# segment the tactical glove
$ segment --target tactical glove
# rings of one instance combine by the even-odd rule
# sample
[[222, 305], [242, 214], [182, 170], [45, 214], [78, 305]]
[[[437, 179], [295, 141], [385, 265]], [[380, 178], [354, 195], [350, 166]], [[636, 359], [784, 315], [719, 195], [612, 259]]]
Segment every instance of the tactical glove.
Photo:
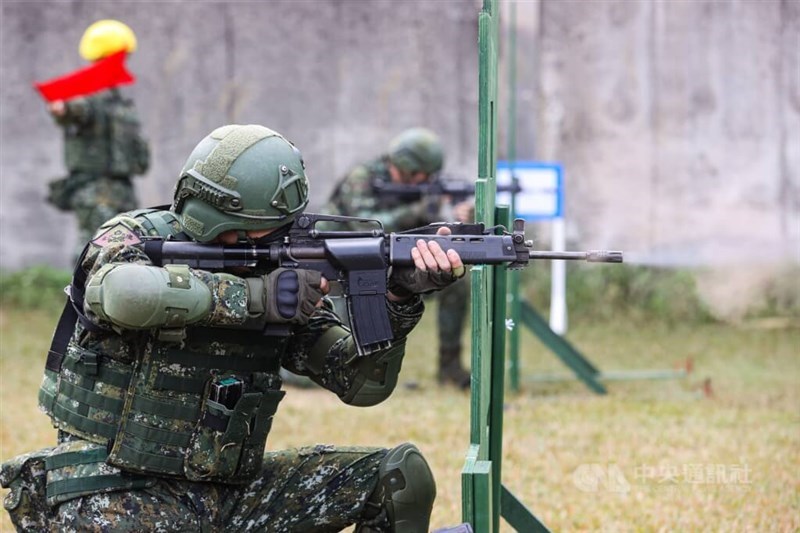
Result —
[[266, 323], [303, 325], [308, 323], [310, 317], [314, 312], [318, 303], [323, 296], [321, 288], [321, 273], [311, 270], [279, 268], [262, 277], [252, 278], [246, 278], [250, 294], [248, 310], [253, 315], [262, 315]]
[[413, 267], [394, 268], [388, 281], [387, 289], [395, 295], [402, 298], [408, 297], [414, 294], [425, 294], [441, 290], [463, 277], [466, 269], [462, 266], [454, 271], [433, 271], [429, 270], [423, 271]]

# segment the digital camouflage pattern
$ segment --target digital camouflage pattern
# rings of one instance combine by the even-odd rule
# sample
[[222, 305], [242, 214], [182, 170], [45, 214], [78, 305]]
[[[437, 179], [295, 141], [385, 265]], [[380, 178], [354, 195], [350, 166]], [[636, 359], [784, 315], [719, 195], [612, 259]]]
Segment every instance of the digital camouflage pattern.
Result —
[[139, 120], [131, 100], [122, 97], [117, 89], [111, 89], [97, 94], [65, 102], [65, 114], [54, 119], [64, 132], [65, 164], [69, 173], [67, 177], [50, 183], [49, 201], [61, 210], [76, 212], [81, 242], [87, 242], [102, 223], [118, 213], [135, 209], [137, 202], [131, 176], [145, 173], [149, 165], [149, 149], [145, 140], [141, 137]]
[[[246, 485], [236, 486], [214, 483], [192, 483], [184, 480], [120, 474], [119, 470], [99, 462], [46, 470], [45, 461], [79, 448], [92, 450], [92, 446], [80, 440], [19, 457], [16, 475], [10, 483], [6, 481], [12, 474], [10, 463], [4, 464], [1, 481], [12, 488], [4, 503], [19, 531], [83, 532], [184, 531], [268, 531], [273, 532], [300, 531], [340, 531], [353, 523], [367, 521], [377, 531], [390, 531], [385, 515], [366, 508], [366, 502], [376, 486], [378, 466], [388, 450], [378, 448], [318, 446], [265, 453], [263, 466], [258, 476]], [[112, 476], [118, 484], [87, 495], [74, 494], [57, 502], [44, 498], [45, 487], [80, 479], [97, 479], [102, 476], [105, 481]]]
[[[374, 193], [373, 180], [392, 181], [388, 168], [390, 162], [387, 155], [376, 160], [356, 167], [336, 186], [330, 200], [323, 209], [322, 213], [376, 219], [382, 222], [387, 232], [400, 232], [450, 218], [442, 210], [443, 206], [433, 203], [434, 199], [423, 198], [418, 202], [398, 202]], [[461, 386], [469, 386], [469, 374], [463, 370], [460, 360], [462, 334], [467, 311], [469, 307], [469, 282], [463, 279], [438, 293], [439, 305], [437, 317], [439, 344], [439, 380], [445, 382], [453, 382]]]
[[[84, 185], [77, 188], [71, 198], [70, 203], [71, 210], [75, 212], [78, 223], [80, 243], [88, 242], [94, 233], [103, 223], [119, 213], [136, 209], [137, 201], [134, 189], [130, 179], [101, 177], [96, 176], [91, 179], [86, 179]], [[85, 175], [81, 174], [75, 176], [79, 179]]]
[[[264, 453], [264, 444], [283, 393], [279, 373], [281, 366], [311, 379], [344, 399], [368, 365], [370, 358], [381, 358], [383, 351], [366, 358], [355, 358], [355, 345], [327, 299], [305, 326], [296, 327], [289, 339], [264, 337], [260, 329], [248, 331], [247, 293], [242, 279], [228, 274], [190, 270], [191, 274], [211, 289], [212, 306], [204, 320], [187, 328], [184, 341], [167, 327], [157, 331], [120, 329], [92, 332], [77, 323], [59, 374], [47, 369], [40, 392], [40, 404], [59, 429], [60, 445], [16, 458], [2, 465], [1, 484], [12, 489], [4, 504], [19, 530], [50, 531], [208, 531], [338, 531], [352, 523], [368, 523], [378, 531], [389, 531], [386, 514], [364, 504], [377, 485], [379, 465], [387, 450], [375, 448], [336, 448], [324, 446]], [[142, 210], [114, 217], [99, 229], [81, 264], [89, 279], [105, 266], [122, 263], [152, 264], [141, 247], [145, 235], [179, 236], [181, 229], [173, 213]], [[248, 387], [232, 411], [226, 431], [207, 424], [205, 416], [212, 411], [208, 383], [228, 375], [243, 376]], [[403, 304], [386, 303], [402, 355], [402, 340], [420, 320], [424, 306], [418, 296]], [[109, 326], [89, 313], [87, 317], [98, 325]]]
[[128, 177], [146, 172], [149, 165], [149, 150], [145, 141], [141, 136], [139, 120], [131, 100], [122, 97], [118, 89], [114, 88], [88, 96], [66, 101], [64, 115], [55, 117], [56, 123], [64, 129], [65, 157], [65, 164], [69, 173], [84, 173], [97, 176], [102, 175], [113, 177]]

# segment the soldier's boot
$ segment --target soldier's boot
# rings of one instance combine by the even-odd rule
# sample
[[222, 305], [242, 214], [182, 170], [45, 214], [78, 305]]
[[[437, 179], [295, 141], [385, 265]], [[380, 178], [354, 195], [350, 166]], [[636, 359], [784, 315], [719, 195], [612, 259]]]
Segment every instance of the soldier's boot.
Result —
[[470, 373], [463, 368], [461, 364], [461, 346], [451, 347], [445, 347], [441, 346], [439, 352], [439, 359], [438, 380], [440, 384], [452, 384], [462, 389], [467, 389], [470, 385], [471, 377]]

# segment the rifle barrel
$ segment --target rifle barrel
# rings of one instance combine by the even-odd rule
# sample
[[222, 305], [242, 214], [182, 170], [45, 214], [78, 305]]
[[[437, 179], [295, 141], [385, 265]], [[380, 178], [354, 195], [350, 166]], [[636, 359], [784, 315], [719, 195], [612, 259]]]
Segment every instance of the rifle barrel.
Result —
[[530, 259], [535, 259], [539, 260], [543, 259], [560, 260], [584, 260], [588, 262], [619, 263], [623, 263], [623, 253], [620, 251], [592, 250], [591, 251], [579, 252], [538, 251], [529, 251]]

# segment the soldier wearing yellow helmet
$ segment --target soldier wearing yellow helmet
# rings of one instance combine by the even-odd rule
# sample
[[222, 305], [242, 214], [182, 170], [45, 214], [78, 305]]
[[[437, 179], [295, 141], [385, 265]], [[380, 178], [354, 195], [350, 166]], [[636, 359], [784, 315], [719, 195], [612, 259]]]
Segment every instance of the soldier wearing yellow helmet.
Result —
[[85, 31], [79, 44], [79, 53], [86, 61], [96, 61], [123, 50], [129, 53], [135, 52], [137, 46], [137, 39], [130, 27], [119, 21], [111, 19], [104, 19], [91, 24]]
[[[146, 173], [149, 163], [149, 148], [140, 131], [140, 122], [131, 99], [123, 97], [116, 86], [97, 93], [69, 100], [56, 100], [48, 104], [48, 110], [64, 133], [65, 163], [69, 174], [64, 178], [51, 182], [48, 200], [60, 210], [76, 212], [81, 241], [88, 240], [100, 224], [117, 214], [135, 208], [137, 204], [131, 176]], [[79, 46], [79, 54], [88, 61], [98, 61], [121, 51], [130, 53], [136, 50], [137, 40], [132, 29], [120, 21], [108, 19], [98, 21], [89, 26], [84, 33]]]

